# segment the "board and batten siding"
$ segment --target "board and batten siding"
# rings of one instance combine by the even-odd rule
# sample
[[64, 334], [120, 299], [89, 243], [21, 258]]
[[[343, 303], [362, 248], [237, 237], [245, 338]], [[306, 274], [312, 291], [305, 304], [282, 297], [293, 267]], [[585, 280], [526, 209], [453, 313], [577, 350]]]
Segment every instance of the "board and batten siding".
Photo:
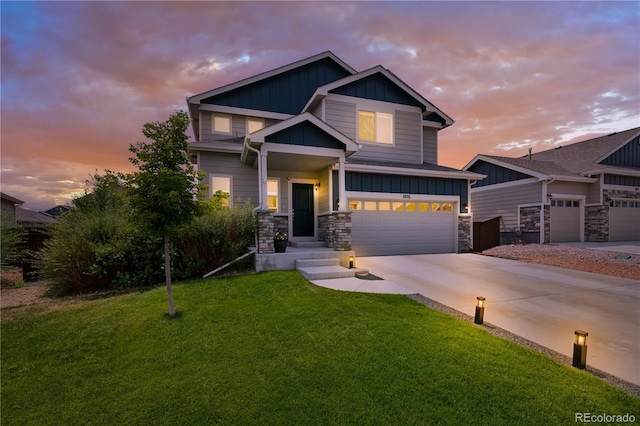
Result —
[[243, 203], [250, 199], [252, 204], [257, 205], [259, 196], [258, 191], [258, 186], [257, 169], [245, 165], [241, 163], [239, 154], [200, 152], [200, 158], [199, 169], [207, 173], [206, 183], [208, 184], [210, 175], [232, 176], [232, 195], [234, 204]]
[[423, 162], [428, 163], [437, 164], [438, 158], [438, 148], [437, 129], [425, 127], [423, 127]]
[[518, 205], [526, 204], [541, 203], [542, 182], [533, 182], [520, 185], [514, 185], [490, 190], [474, 191], [472, 188], [471, 195], [471, 205], [474, 221], [482, 222], [502, 215], [501, 228], [501, 232], [506, 232], [518, 225]]

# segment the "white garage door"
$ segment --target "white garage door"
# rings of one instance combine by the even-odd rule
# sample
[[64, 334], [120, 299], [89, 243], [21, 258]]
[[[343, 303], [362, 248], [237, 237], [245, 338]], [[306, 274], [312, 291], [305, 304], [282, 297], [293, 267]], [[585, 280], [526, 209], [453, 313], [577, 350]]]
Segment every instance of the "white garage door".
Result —
[[550, 240], [552, 243], [557, 242], [571, 242], [580, 241], [580, 209], [579, 201], [571, 200], [561, 200], [551, 199], [550, 216]]
[[610, 241], [635, 241], [640, 240], [640, 202], [628, 201], [614, 201], [614, 205], [609, 208], [609, 221]]
[[350, 200], [350, 207], [352, 211], [352, 247], [358, 256], [391, 255], [441, 253], [454, 252], [455, 220], [456, 203], [430, 202], [404, 202], [380, 200]]

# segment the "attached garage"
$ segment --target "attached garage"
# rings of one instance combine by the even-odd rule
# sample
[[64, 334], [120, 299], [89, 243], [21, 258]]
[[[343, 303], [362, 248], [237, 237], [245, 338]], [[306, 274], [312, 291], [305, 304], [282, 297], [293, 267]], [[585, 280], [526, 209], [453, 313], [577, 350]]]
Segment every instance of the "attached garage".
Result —
[[640, 202], [624, 200], [626, 201], [614, 201], [612, 206], [609, 209], [609, 241], [636, 241], [640, 240]]
[[457, 204], [452, 202], [432, 201], [404, 201], [380, 199], [376, 200], [365, 200], [349, 199], [352, 225], [352, 247], [358, 256], [396, 255], [413, 254], [446, 253], [455, 252], [456, 222]]
[[562, 242], [572, 242], [581, 241], [581, 230], [583, 229], [581, 225], [583, 221], [582, 214], [582, 209], [578, 200], [574, 200], [552, 199], [550, 209], [550, 239], [551, 243]]

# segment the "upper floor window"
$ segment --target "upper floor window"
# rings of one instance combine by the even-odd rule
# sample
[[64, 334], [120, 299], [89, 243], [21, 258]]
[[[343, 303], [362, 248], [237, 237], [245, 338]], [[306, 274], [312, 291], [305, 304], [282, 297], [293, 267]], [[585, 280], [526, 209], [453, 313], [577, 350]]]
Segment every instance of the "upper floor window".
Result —
[[230, 115], [214, 113], [212, 116], [212, 132], [231, 134], [232, 130], [231, 129], [231, 117]]
[[248, 117], [246, 122], [247, 134], [250, 134], [259, 130], [260, 130], [265, 127], [264, 120], [264, 119]]
[[358, 138], [360, 141], [393, 144], [393, 115], [391, 114], [362, 110], [361, 110], [359, 111]]

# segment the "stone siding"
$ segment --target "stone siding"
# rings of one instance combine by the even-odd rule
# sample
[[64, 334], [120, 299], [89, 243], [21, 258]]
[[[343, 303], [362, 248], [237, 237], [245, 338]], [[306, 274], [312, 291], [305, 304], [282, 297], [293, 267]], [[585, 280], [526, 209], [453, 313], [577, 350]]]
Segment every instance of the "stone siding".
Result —
[[288, 234], [288, 216], [273, 216], [274, 226], [274, 233], [280, 231], [286, 234]]
[[605, 242], [609, 241], [609, 204], [604, 205], [588, 206], [585, 207], [585, 241], [592, 242]]
[[551, 205], [544, 205], [544, 243], [550, 243], [550, 209]]
[[267, 254], [274, 253], [275, 251], [273, 240], [275, 230], [274, 221], [274, 217], [271, 211], [266, 210], [266, 211], [256, 211], [257, 223], [258, 243], [257, 252], [261, 254]]
[[352, 228], [351, 217], [351, 212], [339, 212], [333, 214], [335, 218], [333, 236], [334, 237], [333, 244], [334, 251], [351, 251], [351, 232]]
[[468, 253], [472, 251], [472, 245], [473, 245], [471, 232], [472, 216], [468, 215], [459, 215], [458, 218], [458, 253]]
[[334, 248], [335, 251], [351, 251], [351, 212], [335, 212], [319, 216], [318, 221], [318, 239], [325, 242], [328, 247]]
[[540, 232], [541, 206], [532, 206], [528, 207], [522, 207], [519, 212], [520, 218], [520, 230], [523, 232]]

